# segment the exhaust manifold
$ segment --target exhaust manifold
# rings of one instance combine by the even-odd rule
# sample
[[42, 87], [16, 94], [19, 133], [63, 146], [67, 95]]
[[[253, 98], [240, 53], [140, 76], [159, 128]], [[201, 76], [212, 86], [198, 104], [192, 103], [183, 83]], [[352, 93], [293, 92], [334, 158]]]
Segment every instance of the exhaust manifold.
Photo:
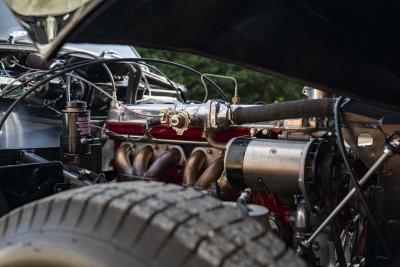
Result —
[[133, 180], [143, 178], [143, 177], [157, 179], [166, 171], [168, 167], [178, 164], [181, 157], [181, 153], [179, 149], [175, 148], [168, 149], [157, 158], [155, 158], [155, 153], [154, 149], [151, 145], [147, 145], [135, 151], [133, 144], [125, 143], [120, 146], [116, 153], [115, 160], [117, 170], [122, 180]]
[[[158, 156], [153, 146], [148, 144], [136, 149], [134, 145], [129, 143], [124, 143], [119, 148], [116, 153], [115, 161], [118, 172], [121, 179], [126, 181], [144, 178], [159, 179], [162, 175], [169, 167], [178, 165], [182, 157], [182, 153], [178, 148], [174, 147], [166, 150], [160, 154], [160, 150], [158, 150]], [[206, 151], [202, 149], [196, 149], [190, 156], [186, 163], [183, 176], [182, 185], [187, 187], [191, 187], [198, 190], [208, 190], [212, 184], [220, 177], [223, 171], [223, 159], [221, 156], [207, 159]]]
[[206, 153], [200, 149], [193, 152], [189, 158], [185, 167], [183, 178], [182, 185], [188, 187], [192, 187], [198, 190], [208, 190], [214, 181], [216, 181], [221, 175], [223, 171], [223, 158], [219, 157], [206, 166]]

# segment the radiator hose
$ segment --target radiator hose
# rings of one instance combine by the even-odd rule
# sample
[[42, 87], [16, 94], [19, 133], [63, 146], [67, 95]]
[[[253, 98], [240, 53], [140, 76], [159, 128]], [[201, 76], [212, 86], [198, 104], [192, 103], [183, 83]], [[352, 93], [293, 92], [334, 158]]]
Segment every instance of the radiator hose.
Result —
[[296, 118], [311, 117], [328, 117], [333, 115], [333, 107], [336, 100], [332, 98], [327, 98], [325, 99], [309, 99], [270, 104], [259, 106], [243, 107], [239, 107], [233, 111], [233, 120], [235, 124], [253, 123]]

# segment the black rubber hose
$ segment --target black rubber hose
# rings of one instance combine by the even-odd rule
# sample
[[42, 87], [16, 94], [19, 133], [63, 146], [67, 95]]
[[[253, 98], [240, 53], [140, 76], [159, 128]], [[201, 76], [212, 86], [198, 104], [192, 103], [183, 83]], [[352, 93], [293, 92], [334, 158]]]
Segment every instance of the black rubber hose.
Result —
[[300, 100], [269, 104], [260, 106], [240, 107], [234, 110], [233, 115], [233, 119], [234, 123], [238, 124], [262, 122], [276, 120], [310, 117], [321, 117], [332, 116], [333, 112], [333, 109], [336, 99], [311, 99], [309, 100]]
[[129, 63], [131, 64], [126, 64], [129, 70], [128, 77], [129, 77], [127, 89], [126, 94], [126, 104], [136, 104], [137, 97], [137, 93], [142, 75], [142, 71], [139, 64], [133, 63]]

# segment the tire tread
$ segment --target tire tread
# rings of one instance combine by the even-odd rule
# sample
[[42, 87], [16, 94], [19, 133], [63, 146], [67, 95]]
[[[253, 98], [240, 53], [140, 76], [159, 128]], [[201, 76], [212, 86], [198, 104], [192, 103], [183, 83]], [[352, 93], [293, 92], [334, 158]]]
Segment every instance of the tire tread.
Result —
[[[152, 266], [305, 266], [303, 262], [281, 241], [256, 221], [250, 218], [244, 218], [237, 209], [223, 206], [219, 200], [203, 195], [196, 191], [178, 186], [156, 182], [131, 182], [127, 183], [98, 185], [88, 188], [75, 189], [46, 198], [18, 209], [0, 219], [0, 248], [17, 236], [34, 231], [42, 231], [45, 237], [47, 230], [56, 231], [60, 229], [71, 231], [81, 235], [103, 240], [118, 250], [124, 250]], [[26, 223], [21, 223], [22, 218], [27, 219]], [[15, 224], [14, 229], [10, 224]]]

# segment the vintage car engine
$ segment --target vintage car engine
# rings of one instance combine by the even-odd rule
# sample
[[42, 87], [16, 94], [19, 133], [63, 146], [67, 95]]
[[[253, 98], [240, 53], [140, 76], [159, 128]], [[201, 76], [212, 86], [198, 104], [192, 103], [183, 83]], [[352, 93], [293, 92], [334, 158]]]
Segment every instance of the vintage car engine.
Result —
[[[255, 107], [250, 105], [231, 105], [217, 101], [209, 101], [203, 104], [149, 104], [145, 102], [123, 107], [115, 106], [110, 110], [106, 125], [107, 133], [114, 142], [115, 156], [112, 162], [118, 173], [118, 179], [125, 181], [147, 179], [158, 179], [168, 182], [177, 183], [229, 201], [247, 200], [247, 204], [268, 208], [263, 214], [265, 222], [271, 224], [278, 234], [287, 239], [294, 237], [295, 243], [299, 243], [310, 235], [314, 226], [320, 222], [321, 212], [326, 210], [326, 189], [333, 187], [338, 188], [347, 184], [341, 173], [341, 167], [335, 151], [335, 144], [329, 129], [329, 121], [320, 115], [328, 112], [333, 103], [329, 98], [315, 99], [328, 111], [320, 110], [308, 118], [279, 120], [280, 116], [268, 115], [269, 121], [265, 121], [256, 114], [251, 124], [237, 124], [238, 111]], [[320, 260], [327, 261], [329, 244], [326, 244]]]

